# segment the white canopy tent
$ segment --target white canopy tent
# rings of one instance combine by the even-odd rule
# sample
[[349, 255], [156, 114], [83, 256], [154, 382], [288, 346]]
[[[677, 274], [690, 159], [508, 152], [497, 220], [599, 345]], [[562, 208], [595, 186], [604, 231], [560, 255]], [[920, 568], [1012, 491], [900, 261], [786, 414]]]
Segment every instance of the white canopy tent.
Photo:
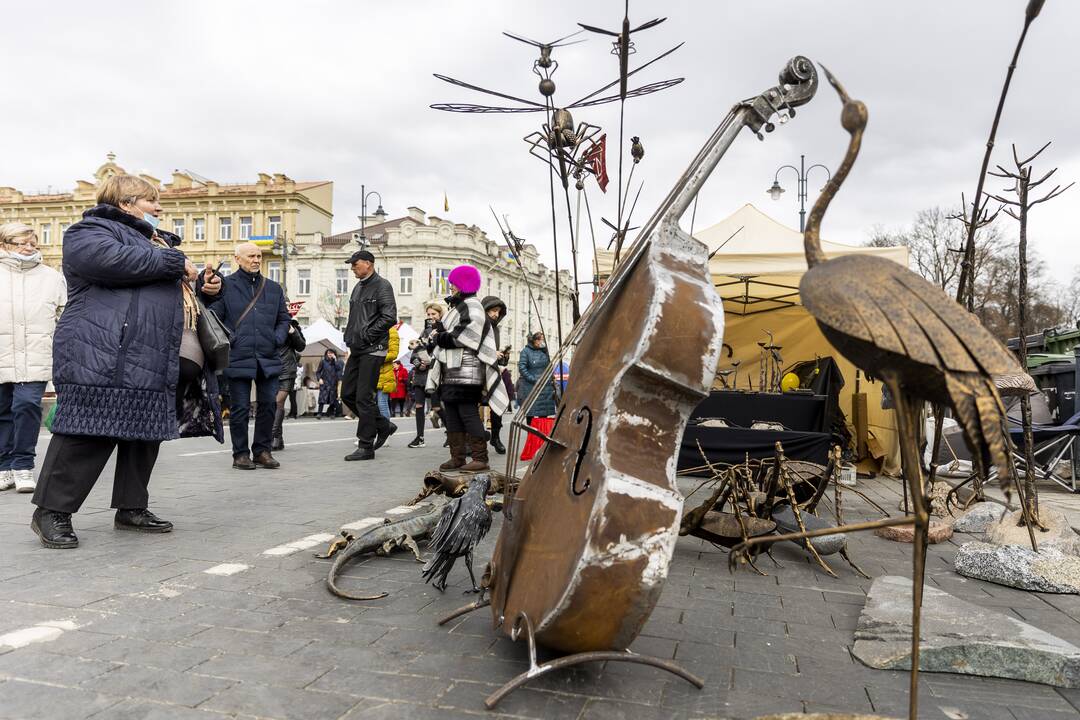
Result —
[[303, 358], [322, 357], [327, 349], [333, 349], [341, 358], [346, 354], [346, 348], [343, 333], [321, 317], [302, 331], [308, 344], [302, 354]]

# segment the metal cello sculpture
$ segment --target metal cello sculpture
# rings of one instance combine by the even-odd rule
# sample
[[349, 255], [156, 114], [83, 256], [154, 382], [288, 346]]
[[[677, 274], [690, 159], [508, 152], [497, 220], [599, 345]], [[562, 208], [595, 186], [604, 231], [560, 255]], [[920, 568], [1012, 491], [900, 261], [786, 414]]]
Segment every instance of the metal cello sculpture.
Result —
[[[711, 389], [722, 347], [723, 307], [708, 271], [708, 249], [681, 229], [677, 223], [732, 142], [744, 128], [771, 131], [773, 115], [783, 113], [782, 121], [814, 96], [818, 82], [813, 63], [800, 55], [784, 66], [778, 84], [757, 97], [738, 103], [709, 138], [613, 273], [603, 292], [585, 312], [546, 372], [569, 356], [571, 381], [559, 401], [555, 423], [548, 437], [521, 422], [539, 390], [539, 383], [514, 420], [514, 428], [541, 435], [546, 444], [514, 490], [508, 491], [500, 534], [489, 569], [490, 602], [496, 627], [516, 641], [524, 633], [529, 644], [531, 668], [486, 699], [489, 708], [518, 686], [550, 670], [592, 660], [620, 660], [653, 665], [679, 675], [699, 686], [704, 683], [672, 663], [627, 652], [657, 603], [678, 536], [683, 500], [676, 486], [675, 467], [681, 436], [691, 411]], [[544, 665], [535, 665], [535, 644], [569, 654]], [[518, 434], [511, 434], [507, 476], [513, 478]], [[482, 600], [449, 616], [454, 617], [487, 602]]]

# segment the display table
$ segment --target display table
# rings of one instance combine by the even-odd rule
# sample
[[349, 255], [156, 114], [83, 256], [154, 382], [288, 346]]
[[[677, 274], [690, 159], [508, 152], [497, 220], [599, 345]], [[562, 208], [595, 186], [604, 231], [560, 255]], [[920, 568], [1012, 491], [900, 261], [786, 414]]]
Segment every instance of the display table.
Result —
[[[786, 458], [815, 462], [823, 465], [827, 463], [831, 436], [825, 426], [828, 397], [824, 395], [765, 393], [715, 390], [695, 408], [681, 442], [678, 466], [680, 471], [705, 465], [698, 443], [711, 464], [736, 464], [744, 461], [748, 454], [751, 459], [771, 458], [774, 454], [776, 441], [781, 441]], [[753, 430], [749, 427], [756, 422], [780, 422], [786, 430]], [[723, 418], [732, 428], [698, 426], [699, 421], [709, 418]], [[693, 474], [705, 476], [710, 474], [707, 469]]]

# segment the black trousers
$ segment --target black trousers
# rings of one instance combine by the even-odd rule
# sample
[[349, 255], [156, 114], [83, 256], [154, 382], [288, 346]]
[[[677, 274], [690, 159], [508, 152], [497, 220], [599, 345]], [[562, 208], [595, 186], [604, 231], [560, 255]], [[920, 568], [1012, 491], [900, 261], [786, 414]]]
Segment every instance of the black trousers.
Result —
[[248, 432], [251, 386], [254, 381], [256, 387], [256, 402], [255, 425], [250, 450], [253, 455], [270, 451], [275, 417], [277, 407], [276, 398], [279, 382], [278, 376], [267, 377], [259, 370], [256, 378], [229, 378], [229, 393], [231, 399], [229, 425], [233, 455], [247, 455], [249, 451]]
[[502, 416], [494, 412], [490, 412], [490, 429], [492, 438], [499, 438], [503, 422]]
[[95, 484], [115, 448], [117, 453], [111, 507], [119, 509], [142, 509], [148, 507], [148, 485], [159, 451], [160, 441], [123, 440], [106, 437], [54, 434], [50, 441], [32, 502], [39, 507], [59, 512], [74, 513], [78, 511]]
[[486, 438], [486, 432], [479, 411], [479, 403], [460, 403], [444, 401], [443, 406], [445, 423], [447, 432], [463, 432], [473, 437]]
[[376, 395], [379, 372], [385, 358], [371, 355], [358, 355], [354, 353], [350, 355], [345, 367], [341, 391], [341, 400], [357, 418], [357, 435], [360, 449], [372, 449], [377, 433], [389, 433], [390, 421], [379, 412]]

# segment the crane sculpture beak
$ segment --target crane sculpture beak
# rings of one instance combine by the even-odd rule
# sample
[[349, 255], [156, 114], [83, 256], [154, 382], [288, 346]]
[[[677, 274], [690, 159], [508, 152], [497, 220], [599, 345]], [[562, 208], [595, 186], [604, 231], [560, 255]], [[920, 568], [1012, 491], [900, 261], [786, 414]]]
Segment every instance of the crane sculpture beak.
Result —
[[838, 93], [842, 102], [846, 104], [852, 100], [844, 88], [828, 68], [819, 62], [818, 64], [822, 69], [828, 81]]

